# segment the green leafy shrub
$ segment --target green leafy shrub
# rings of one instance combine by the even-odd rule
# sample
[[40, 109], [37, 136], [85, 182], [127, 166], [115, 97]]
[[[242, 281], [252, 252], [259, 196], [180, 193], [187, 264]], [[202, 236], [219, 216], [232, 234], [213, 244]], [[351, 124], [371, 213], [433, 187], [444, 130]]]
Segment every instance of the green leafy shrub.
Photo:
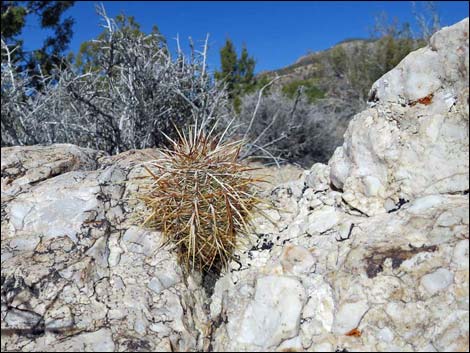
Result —
[[290, 98], [293, 99], [296, 95], [299, 90], [300, 89], [307, 99], [309, 103], [313, 103], [317, 100], [325, 97], [325, 92], [315, 85], [314, 80], [299, 80], [293, 81], [283, 86], [282, 92]]

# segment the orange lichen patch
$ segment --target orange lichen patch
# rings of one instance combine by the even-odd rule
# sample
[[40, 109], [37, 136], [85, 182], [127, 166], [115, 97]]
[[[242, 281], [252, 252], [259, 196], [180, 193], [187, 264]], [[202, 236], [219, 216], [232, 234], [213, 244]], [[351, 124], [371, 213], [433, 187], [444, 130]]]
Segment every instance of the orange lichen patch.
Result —
[[433, 95], [433, 93], [430, 94], [422, 98], [420, 98], [415, 101], [410, 102], [409, 104], [410, 106], [414, 106], [419, 103], [419, 104], [428, 105], [432, 103]]
[[361, 337], [362, 334], [361, 331], [356, 328], [353, 329], [349, 331], [349, 332], [345, 334], [346, 336], [355, 337]]

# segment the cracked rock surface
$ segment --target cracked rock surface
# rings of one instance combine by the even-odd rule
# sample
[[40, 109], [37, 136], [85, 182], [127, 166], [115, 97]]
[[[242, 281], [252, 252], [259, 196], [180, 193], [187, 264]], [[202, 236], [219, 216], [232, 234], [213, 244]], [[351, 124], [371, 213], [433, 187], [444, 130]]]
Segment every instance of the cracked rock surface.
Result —
[[1, 318], [2, 330], [1, 351], [469, 351], [469, 322], [468, 19], [434, 34], [429, 46], [410, 54], [396, 68], [382, 77], [372, 88], [374, 102], [350, 123], [343, 146], [337, 149], [328, 165], [316, 164], [296, 178], [265, 191], [275, 208], [267, 211], [269, 218], [255, 218], [253, 233], [209, 291], [198, 274], [184, 274], [170, 248], [161, 246], [159, 232], [138, 228], [132, 218], [133, 206], [127, 201], [138, 188], [137, 178], [142, 172], [139, 162], [158, 157], [153, 150], [129, 151], [116, 156], [70, 145], [37, 146], [2, 148]]
[[[44, 166], [59, 165], [60, 173], [49, 174], [42, 182], [30, 182], [17, 191], [18, 179], [2, 184], [2, 205], [5, 215], [2, 219], [2, 270], [1, 274], [2, 296], [2, 351], [140, 351], [201, 350], [208, 344], [204, 341], [208, 328], [202, 307], [206, 292], [190, 277], [184, 277], [173, 255], [167, 249], [159, 248], [159, 233], [146, 231], [134, 226], [130, 220], [127, 200], [136, 185], [125, 183], [142, 172], [134, 164], [152, 157], [152, 151], [131, 151], [111, 158], [95, 152], [95, 163], [90, 163], [88, 150], [82, 150], [75, 146], [54, 145], [47, 148], [2, 149], [2, 171], [11, 169], [10, 160], [27, 175], [43, 174]], [[33, 150], [36, 163], [30, 163], [29, 152]], [[69, 163], [71, 151], [75, 162]], [[13, 173], [8, 173], [5, 178], [12, 178]]]

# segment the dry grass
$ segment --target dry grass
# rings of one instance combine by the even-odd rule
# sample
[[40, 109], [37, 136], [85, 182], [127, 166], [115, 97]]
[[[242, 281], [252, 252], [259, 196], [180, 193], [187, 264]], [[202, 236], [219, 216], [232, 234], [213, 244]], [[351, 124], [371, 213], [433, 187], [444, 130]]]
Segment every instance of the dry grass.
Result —
[[161, 231], [166, 242], [170, 243], [176, 247], [180, 262], [188, 269], [204, 271], [225, 268], [232, 257], [234, 251], [240, 244], [240, 235], [248, 234], [252, 213], [262, 201], [258, 196], [253, 185], [263, 181], [261, 177], [254, 176], [252, 172], [255, 168], [249, 167], [239, 162], [238, 158], [242, 145], [242, 141], [221, 143], [221, 139], [196, 128], [189, 130], [188, 134], [179, 133], [179, 139], [175, 141], [169, 138], [173, 148], [162, 150], [162, 158], [146, 163], [145, 168], [148, 173], [147, 178], [151, 179], [139, 196], [146, 206], [144, 225]]

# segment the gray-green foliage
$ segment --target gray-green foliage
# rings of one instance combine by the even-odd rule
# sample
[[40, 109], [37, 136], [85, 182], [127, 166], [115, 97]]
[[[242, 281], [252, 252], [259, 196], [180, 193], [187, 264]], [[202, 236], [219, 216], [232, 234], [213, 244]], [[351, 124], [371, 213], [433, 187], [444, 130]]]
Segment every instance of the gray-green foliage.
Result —
[[[105, 30], [97, 36], [97, 38], [92, 40], [83, 42], [80, 46], [78, 53], [74, 57], [74, 66], [79, 70], [83, 72], [91, 71], [100, 69], [100, 58], [103, 54], [102, 42], [103, 42], [109, 34], [109, 30]], [[124, 33], [126, 37], [141, 37], [146, 35], [141, 29], [140, 25], [133, 16], [128, 16], [121, 14], [115, 17], [114, 21], [119, 30]], [[157, 26], [154, 25], [151, 32], [146, 41], [147, 41], [148, 45], [153, 45], [157, 48], [166, 48], [167, 43], [165, 38], [160, 32]]]

